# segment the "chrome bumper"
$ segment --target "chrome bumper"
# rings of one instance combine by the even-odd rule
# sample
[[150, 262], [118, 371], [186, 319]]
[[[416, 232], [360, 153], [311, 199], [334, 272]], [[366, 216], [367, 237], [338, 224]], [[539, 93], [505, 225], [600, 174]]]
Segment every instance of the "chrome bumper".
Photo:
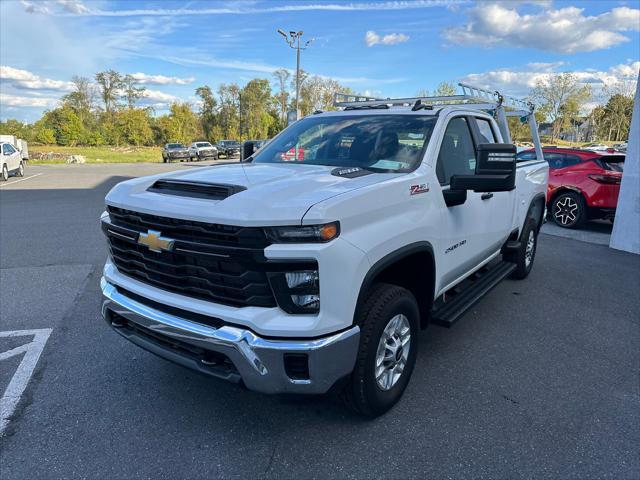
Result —
[[[318, 394], [327, 392], [337, 380], [351, 373], [354, 367], [359, 343], [359, 327], [355, 326], [348, 330], [324, 338], [309, 340], [271, 340], [262, 338], [248, 330], [230, 326], [215, 328], [196, 323], [155, 309], [133, 300], [117, 291], [116, 287], [102, 278], [101, 287], [103, 295], [102, 316], [118, 333], [139, 346], [171, 361], [212, 376], [234, 382], [243, 382], [249, 389], [266, 393], [305, 393]], [[290, 378], [285, 368], [285, 354], [306, 354], [308, 365], [308, 378]], [[198, 352], [209, 352], [225, 356], [233, 366], [215, 364]], [[175, 345], [182, 345], [187, 348], [175, 348]]]

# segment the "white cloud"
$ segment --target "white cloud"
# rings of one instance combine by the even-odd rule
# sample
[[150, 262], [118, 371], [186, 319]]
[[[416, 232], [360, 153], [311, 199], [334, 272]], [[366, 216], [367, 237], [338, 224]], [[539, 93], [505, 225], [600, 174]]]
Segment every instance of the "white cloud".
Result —
[[0, 105], [3, 107], [32, 107], [45, 108], [54, 106], [59, 100], [55, 98], [39, 97], [27, 97], [8, 94], [0, 93]]
[[165, 107], [174, 102], [182, 101], [179, 97], [156, 90], [146, 89], [144, 93], [144, 97], [145, 103], [152, 103], [155, 108]]
[[73, 84], [70, 82], [50, 79], [41, 77], [26, 70], [18, 69], [2, 65], [4, 66], [0, 66], [0, 80], [9, 81], [16, 88], [22, 89], [45, 90], [69, 91], [73, 89]]
[[640, 30], [640, 10], [627, 7], [618, 7], [602, 14], [589, 16], [583, 14], [584, 9], [573, 7], [567, 7], [554, 10], [543, 5], [543, 9], [537, 14], [520, 14], [517, 10], [518, 3], [496, 2], [479, 4], [468, 11], [469, 22], [464, 26], [445, 29], [443, 35], [451, 43], [465, 45], [478, 45], [487, 47], [498, 46], [509, 46], [538, 49], [564, 53], [570, 53], [605, 49], [630, 40], [620, 32], [632, 30]]
[[140, 72], [131, 74], [138, 84], [160, 85], [187, 85], [192, 83], [196, 80], [194, 77], [180, 78], [181, 77], [158, 75], [151, 75]]
[[[471, 74], [459, 79], [464, 83], [486, 89], [497, 90], [504, 94], [520, 97], [526, 97], [538, 81], [544, 81], [557, 72], [551, 71], [542, 71], [529, 68], [520, 70], [513, 70], [503, 69]], [[591, 85], [594, 97], [598, 98], [603, 88], [625, 83], [632, 83], [637, 80], [640, 69], [640, 61], [634, 61], [624, 64], [615, 65], [606, 70], [580, 70], [571, 72], [576, 76], [580, 83]]]
[[40, 13], [47, 14], [51, 13], [47, 3], [40, 3], [32, 2], [25, 0], [20, 0], [20, 4], [23, 6], [24, 10], [28, 13]]
[[[469, 3], [469, 0], [401, 0], [377, 2], [327, 3], [296, 3], [274, 6], [257, 7], [239, 2], [232, 4], [217, 7], [195, 8], [162, 8], [113, 10], [91, 9], [86, 7], [80, 0], [58, 0], [59, 4], [64, 6], [64, 12], [54, 12], [52, 8], [42, 7], [48, 4], [47, 0], [39, 2], [38, 7], [26, 0], [21, 0], [26, 10], [31, 13], [51, 13], [59, 15], [86, 15], [107, 17], [152, 16], [192, 16], [234, 14], [243, 15], [284, 12], [325, 11], [375, 11], [420, 9]], [[73, 4], [83, 10], [76, 12], [71, 10], [68, 4]]]
[[63, 10], [69, 13], [80, 15], [86, 14], [90, 12], [89, 8], [84, 5], [83, 1], [79, 0], [57, 0], [57, 4], [61, 6]]
[[369, 48], [377, 44], [389, 45], [393, 45], [404, 42], [408, 41], [410, 37], [402, 33], [393, 33], [382, 36], [382, 37], [373, 31], [367, 31], [365, 35], [365, 42]]

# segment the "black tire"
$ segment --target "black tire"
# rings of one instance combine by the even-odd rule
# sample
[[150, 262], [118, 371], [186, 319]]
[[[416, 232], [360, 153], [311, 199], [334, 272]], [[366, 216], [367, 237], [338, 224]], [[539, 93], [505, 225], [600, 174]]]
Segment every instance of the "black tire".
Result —
[[1, 177], [2, 181], [7, 181], [9, 178], [9, 174], [7, 165], [5, 163], [2, 168]]
[[569, 191], [561, 193], [552, 200], [551, 211], [551, 215], [554, 222], [559, 226], [565, 228], [575, 229], [583, 226], [587, 219], [587, 210], [585, 201], [583, 196], [576, 192]]
[[18, 168], [17, 173], [16, 171], [17, 176], [22, 177], [24, 177], [25, 167], [24, 168], [24, 163], [21, 161]]
[[535, 219], [529, 218], [525, 223], [520, 239], [520, 247], [507, 258], [505, 260], [510, 261], [516, 264], [516, 269], [511, 273], [510, 278], [516, 279], [520, 280], [526, 278], [529, 274], [533, 266], [537, 249], [538, 231], [538, 226]]
[[[359, 414], [370, 417], [376, 417], [383, 414], [393, 407], [401, 397], [409, 381], [415, 364], [418, 347], [418, 335], [420, 330], [419, 309], [415, 298], [407, 289], [393, 285], [380, 283], [373, 286], [364, 302], [358, 310], [358, 323], [361, 329], [359, 349], [354, 369], [341, 395], [347, 406]], [[385, 390], [376, 377], [376, 359], [381, 343], [383, 333], [394, 318], [401, 318], [396, 322], [403, 322], [404, 329], [408, 323], [409, 341], [404, 366], [398, 378]], [[399, 347], [390, 357], [396, 361], [404, 356], [403, 347]], [[387, 343], [398, 340], [387, 336]], [[393, 351], [384, 347], [384, 353]], [[388, 372], [391, 367], [386, 367], [383, 371]]]

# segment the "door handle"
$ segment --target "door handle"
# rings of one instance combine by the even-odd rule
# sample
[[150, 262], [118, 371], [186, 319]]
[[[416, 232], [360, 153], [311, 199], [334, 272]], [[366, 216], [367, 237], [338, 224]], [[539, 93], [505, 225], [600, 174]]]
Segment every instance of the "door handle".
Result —
[[487, 200], [493, 197], [493, 193], [484, 193], [481, 195], [481, 199], [483, 200]]

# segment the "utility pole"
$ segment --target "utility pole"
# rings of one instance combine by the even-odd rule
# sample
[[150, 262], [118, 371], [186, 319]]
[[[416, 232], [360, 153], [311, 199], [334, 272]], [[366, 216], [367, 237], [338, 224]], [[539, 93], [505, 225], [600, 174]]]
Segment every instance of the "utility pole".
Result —
[[276, 31], [281, 35], [282, 35], [286, 42], [291, 48], [296, 50], [296, 97], [295, 101], [296, 115], [296, 121], [300, 116], [299, 104], [300, 88], [300, 51], [307, 49], [309, 45], [313, 42], [313, 38], [307, 41], [301, 47], [301, 38], [303, 34], [303, 31], [290, 31], [289, 34], [285, 33], [281, 28]]

